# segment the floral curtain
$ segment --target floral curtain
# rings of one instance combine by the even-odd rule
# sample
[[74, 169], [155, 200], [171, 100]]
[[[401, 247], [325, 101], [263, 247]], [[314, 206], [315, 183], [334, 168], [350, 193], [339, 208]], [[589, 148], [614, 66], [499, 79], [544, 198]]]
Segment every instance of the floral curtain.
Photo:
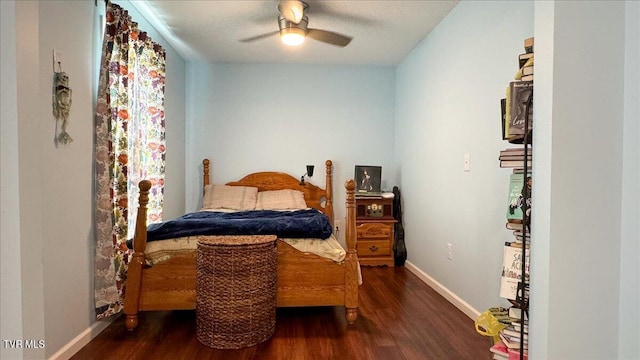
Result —
[[98, 319], [120, 312], [123, 306], [127, 267], [132, 252], [126, 247], [126, 240], [133, 238], [137, 209], [138, 182], [145, 178], [152, 182], [148, 207], [148, 223], [161, 221], [165, 155], [164, 127], [165, 123], [164, 109], [165, 53], [162, 47], [152, 42], [145, 32], [141, 32], [126, 11], [117, 5], [107, 2], [105, 35], [103, 40], [101, 66], [95, 120], [96, 214], [95, 218], [96, 240], [95, 275], [94, 279], [96, 315]]

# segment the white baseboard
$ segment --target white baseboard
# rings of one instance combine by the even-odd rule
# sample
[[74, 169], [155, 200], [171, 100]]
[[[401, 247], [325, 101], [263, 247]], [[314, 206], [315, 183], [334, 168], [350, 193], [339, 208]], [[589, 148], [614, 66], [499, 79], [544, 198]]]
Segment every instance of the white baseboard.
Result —
[[110, 325], [118, 316], [111, 316], [109, 318], [97, 321], [78, 335], [49, 358], [47, 360], [68, 360], [77, 352]]
[[473, 320], [476, 320], [481, 313], [454, 293], [417, 267], [409, 261], [406, 260], [405, 267], [438, 293]]

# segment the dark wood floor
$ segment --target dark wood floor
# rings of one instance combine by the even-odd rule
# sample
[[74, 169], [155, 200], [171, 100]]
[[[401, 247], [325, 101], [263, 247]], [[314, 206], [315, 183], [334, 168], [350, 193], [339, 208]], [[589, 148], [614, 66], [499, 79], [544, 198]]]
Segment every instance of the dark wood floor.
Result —
[[291, 308], [277, 309], [276, 330], [272, 338], [256, 346], [239, 350], [216, 350], [200, 344], [196, 338], [195, 311], [169, 311], [147, 312], [141, 314], [138, 328], [133, 332], [125, 331], [123, 316], [118, 319], [76, 354], [72, 359], [292, 359], [380, 359], [487, 360], [491, 359], [489, 338], [477, 334], [474, 329], [473, 321], [403, 267], [385, 268], [362, 267], [363, 284], [360, 288], [359, 318], [354, 325], [347, 325], [343, 307]]

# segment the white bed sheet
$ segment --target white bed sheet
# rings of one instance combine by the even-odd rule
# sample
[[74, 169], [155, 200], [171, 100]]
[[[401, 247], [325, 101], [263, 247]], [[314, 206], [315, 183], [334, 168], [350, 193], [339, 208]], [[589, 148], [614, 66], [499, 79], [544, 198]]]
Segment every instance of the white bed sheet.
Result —
[[[190, 236], [172, 239], [154, 241], [147, 243], [145, 251], [145, 258], [148, 264], [152, 266], [161, 262], [166, 261], [176, 254], [191, 252], [196, 250], [198, 240], [204, 236]], [[330, 259], [337, 262], [341, 262], [345, 259], [346, 251], [332, 234], [328, 239], [324, 240], [320, 239], [280, 239], [302, 252], [315, 254], [322, 257]]]

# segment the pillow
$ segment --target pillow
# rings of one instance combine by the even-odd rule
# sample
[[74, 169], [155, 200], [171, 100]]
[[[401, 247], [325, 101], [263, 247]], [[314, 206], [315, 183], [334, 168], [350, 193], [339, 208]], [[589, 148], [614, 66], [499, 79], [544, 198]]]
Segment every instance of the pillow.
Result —
[[308, 207], [304, 199], [304, 195], [301, 191], [284, 189], [285, 190], [274, 190], [258, 192], [257, 197], [256, 210], [289, 210], [306, 209]]
[[203, 209], [222, 209], [245, 210], [255, 210], [258, 188], [255, 187], [221, 185], [214, 184], [205, 186], [205, 194], [203, 200]]

